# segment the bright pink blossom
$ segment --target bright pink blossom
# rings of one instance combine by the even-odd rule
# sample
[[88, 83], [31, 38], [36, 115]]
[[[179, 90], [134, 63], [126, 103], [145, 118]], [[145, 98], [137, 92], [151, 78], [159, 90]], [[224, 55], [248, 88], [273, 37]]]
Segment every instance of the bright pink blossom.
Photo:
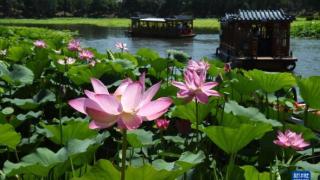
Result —
[[204, 75], [205, 77], [206, 75], [206, 73], [209, 68], [210, 68], [210, 64], [207, 62], [203, 60], [199, 61], [190, 60], [188, 63], [187, 70], [198, 72], [196, 73], [199, 75], [203, 73]]
[[119, 42], [118, 41], [115, 45], [116, 48], [121, 50], [123, 53], [123, 51], [127, 51], [128, 50], [127, 45], [126, 43]]
[[170, 123], [171, 122], [165, 119], [157, 119], [156, 121], [156, 125], [158, 129], [165, 130], [167, 129]]
[[199, 74], [198, 75], [196, 71], [192, 71], [188, 70], [184, 72], [184, 78], [185, 82], [180, 82], [174, 81], [173, 80], [172, 85], [180, 89], [180, 90], [177, 95], [179, 99], [180, 98], [185, 99], [187, 102], [193, 100], [194, 98], [198, 101], [203, 104], [208, 103], [208, 97], [211, 96], [220, 96], [220, 94], [216, 91], [211, 89], [214, 87], [218, 85], [218, 83], [216, 82], [205, 82], [206, 78], [204, 73]]
[[68, 44], [68, 50], [73, 51], [81, 51], [80, 41], [78, 40], [72, 39], [74, 40], [71, 40]]
[[35, 47], [40, 48], [46, 48], [47, 45], [46, 44], [43, 40], [37, 40], [33, 43]]
[[86, 90], [85, 93], [87, 97], [80, 98], [69, 101], [69, 105], [78, 111], [89, 116], [92, 120], [89, 126], [92, 129], [102, 129], [107, 128], [117, 123], [119, 128], [131, 130], [139, 128], [143, 121], [151, 121], [156, 119], [166, 113], [172, 102], [171, 98], [163, 97], [153, 101], [151, 101], [160, 87], [160, 82], [154, 85], [145, 91], [144, 86], [140, 81], [135, 82], [130, 79], [124, 80], [115, 92], [114, 94], [110, 94], [102, 82], [97, 79], [91, 79], [94, 92]]
[[303, 139], [302, 134], [303, 133], [298, 134], [289, 130], [286, 130], [284, 133], [280, 131], [279, 130], [277, 138], [278, 139], [274, 140], [274, 143], [284, 148], [290, 148], [300, 151], [298, 150], [302, 150], [306, 147], [310, 145], [310, 144]]
[[91, 60], [94, 56], [94, 55], [91, 51], [87, 50], [81, 50], [83, 51], [79, 52], [79, 58], [83, 60]]

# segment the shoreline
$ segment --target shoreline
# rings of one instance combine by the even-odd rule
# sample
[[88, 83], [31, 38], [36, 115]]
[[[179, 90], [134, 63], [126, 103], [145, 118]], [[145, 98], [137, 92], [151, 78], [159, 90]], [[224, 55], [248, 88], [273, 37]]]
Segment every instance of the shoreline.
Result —
[[[128, 28], [130, 24], [130, 19], [120, 18], [60, 18], [38, 19], [20, 19], [9, 18], [5, 19], [0, 19], [0, 25], [26, 26], [39, 25], [39, 26], [44, 25], [59, 25], [63, 26], [68, 25], [86, 25], [95, 26], [103, 28]], [[320, 39], [320, 20], [307, 21], [303, 18], [297, 18], [291, 25], [291, 36], [296, 37], [309, 38]], [[194, 19], [194, 27], [195, 31], [202, 32], [215, 33], [219, 33], [220, 28], [220, 24], [217, 18], [213, 18], [209, 19]]]

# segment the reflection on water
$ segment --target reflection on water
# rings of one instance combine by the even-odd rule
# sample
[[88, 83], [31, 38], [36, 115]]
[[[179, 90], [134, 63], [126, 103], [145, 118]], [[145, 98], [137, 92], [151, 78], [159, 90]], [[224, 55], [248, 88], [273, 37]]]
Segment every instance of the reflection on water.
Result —
[[[48, 25], [40, 25], [38, 26], [56, 29], [67, 29], [79, 32], [79, 36], [84, 46], [96, 48], [100, 52], [104, 52], [108, 49], [115, 50], [114, 44], [117, 42], [125, 42], [131, 52], [135, 52], [140, 48], [146, 47], [157, 50], [162, 56], [166, 56], [166, 51], [169, 49], [181, 50], [187, 53], [196, 60], [202, 57], [214, 57], [215, 50], [218, 46], [219, 42], [219, 38], [218, 34], [203, 34], [199, 33], [194, 39], [161, 39], [139, 38], [133, 38], [125, 36], [125, 29], [100, 27], [89, 25]], [[299, 59], [295, 72], [296, 74], [304, 76], [320, 75], [320, 40], [300, 39], [293, 38], [291, 41], [291, 48], [294, 55]]]

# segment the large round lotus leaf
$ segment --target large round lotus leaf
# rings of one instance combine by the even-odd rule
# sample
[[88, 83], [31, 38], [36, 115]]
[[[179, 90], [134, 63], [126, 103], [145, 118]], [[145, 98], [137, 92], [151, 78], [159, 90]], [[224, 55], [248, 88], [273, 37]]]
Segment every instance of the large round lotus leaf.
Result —
[[320, 76], [316, 76], [307, 78], [304, 79], [298, 80], [298, 84], [300, 91], [301, 96], [310, 108], [320, 109]]
[[291, 73], [276, 73], [266, 72], [258, 70], [254, 70], [246, 72], [245, 73], [245, 74], [248, 78], [252, 79], [254, 84], [244, 84], [247, 86], [254, 86], [256, 83], [260, 89], [267, 93], [272, 93], [279, 90], [283, 88], [290, 87], [296, 85], [296, 81], [294, 77]]
[[270, 172], [264, 172], [260, 173], [255, 167], [251, 166], [243, 166], [240, 168], [244, 170], [244, 174], [245, 180], [268, 180], [272, 179], [271, 176]]
[[233, 154], [236, 153], [250, 143], [251, 141], [259, 139], [263, 137], [266, 132], [272, 131], [272, 126], [267, 124], [260, 123], [255, 125], [243, 124], [239, 126], [241, 127], [235, 128], [226, 127], [220, 126], [212, 126], [204, 128], [202, 131], [206, 133], [209, 138], [220, 148], [229, 154]]
[[9, 161], [6, 161], [4, 165], [4, 173], [9, 177], [15, 176], [17, 174], [31, 174], [39, 176], [47, 176], [49, 172], [52, 168], [60, 163], [63, 163], [67, 158], [65, 151], [59, 151], [55, 153], [50, 150], [46, 148], [38, 148], [35, 152], [26, 156], [22, 158], [21, 162], [17, 163], [13, 163]]
[[21, 135], [15, 131], [15, 129], [9, 124], [0, 124], [0, 145], [2, 145], [6, 146], [10, 149], [15, 149], [16, 147], [19, 143], [21, 139]]

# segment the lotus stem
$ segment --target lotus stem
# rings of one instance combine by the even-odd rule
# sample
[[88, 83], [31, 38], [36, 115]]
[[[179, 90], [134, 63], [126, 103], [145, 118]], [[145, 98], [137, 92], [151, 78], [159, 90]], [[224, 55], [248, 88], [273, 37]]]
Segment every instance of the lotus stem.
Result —
[[196, 114], [196, 140], [197, 144], [196, 147], [196, 151], [198, 149], [199, 139], [199, 112], [198, 101], [196, 98], [195, 102]]
[[127, 130], [125, 129], [123, 129], [122, 140], [122, 158], [121, 173], [121, 180], [125, 180], [125, 176], [126, 164], [126, 157], [127, 141]]
[[304, 117], [304, 124], [307, 128], [308, 124], [308, 114], [309, 106], [307, 105], [305, 106]]
[[77, 177], [75, 175], [75, 171], [72, 159], [72, 157], [70, 157], [70, 166], [71, 164], [72, 173], [73, 177]]
[[168, 88], [169, 84], [169, 62], [167, 62], [167, 65], [166, 74], [167, 72], [166, 76], [167, 74], [166, 81], [167, 81], [166, 84]]
[[268, 93], [265, 93], [266, 101], [266, 116], [267, 120], [269, 117], [269, 104], [268, 97]]

